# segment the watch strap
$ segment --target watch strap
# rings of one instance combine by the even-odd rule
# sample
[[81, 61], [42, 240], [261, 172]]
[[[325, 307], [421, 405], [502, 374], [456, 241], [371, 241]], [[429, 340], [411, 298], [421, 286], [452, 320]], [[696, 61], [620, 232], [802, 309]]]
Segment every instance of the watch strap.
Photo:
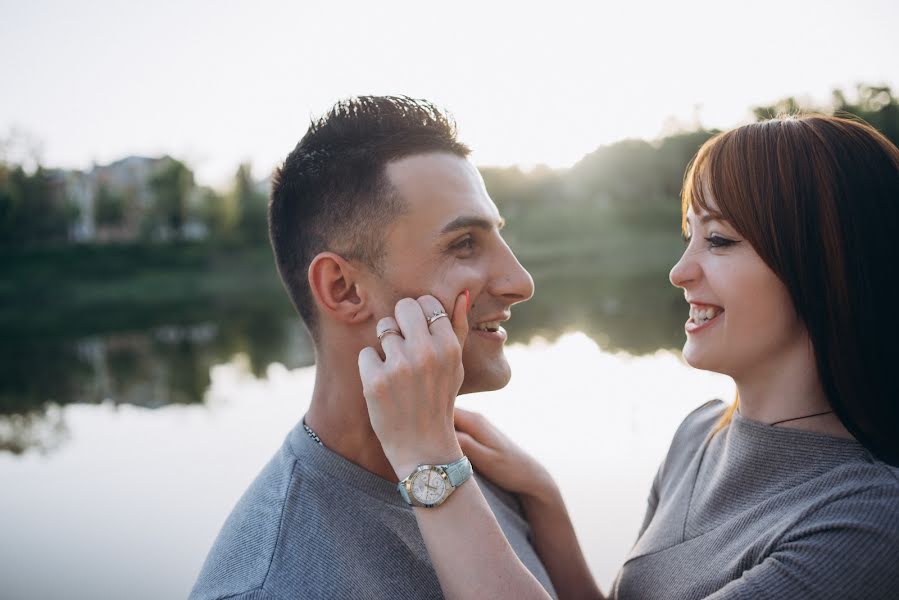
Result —
[[413, 504], [410, 497], [405, 484], [405, 480], [398, 482], [397, 487], [401, 497], [407, 505], [412, 506]]
[[464, 456], [462, 458], [452, 463], [441, 466], [447, 474], [448, 481], [454, 488], [459, 486], [470, 478], [473, 474], [473, 470], [470, 462], [468, 458]]

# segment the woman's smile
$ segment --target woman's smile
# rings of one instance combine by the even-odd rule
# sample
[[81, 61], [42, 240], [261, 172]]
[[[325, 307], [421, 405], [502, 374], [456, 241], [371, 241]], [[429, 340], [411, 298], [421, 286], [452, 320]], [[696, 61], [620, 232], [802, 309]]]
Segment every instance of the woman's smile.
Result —
[[687, 334], [696, 333], [705, 329], [711, 326], [719, 320], [718, 318], [724, 313], [724, 309], [718, 306], [702, 304], [690, 303], [690, 314], [689, 318], [685, 324], [685, 330]]

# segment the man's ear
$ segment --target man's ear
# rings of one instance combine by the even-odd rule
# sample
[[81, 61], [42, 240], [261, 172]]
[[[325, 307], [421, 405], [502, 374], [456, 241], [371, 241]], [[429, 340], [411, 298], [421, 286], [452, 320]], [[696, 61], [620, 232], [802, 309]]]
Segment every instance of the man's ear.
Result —
[[308, 282], [319, 311], [330, 318], [345, 324], [354, 324], [363, 322], [369, 319], [372, 314], [365, 292], [360, 292], [358, 284], [358, 268], [339, 255], [332, 252], [322, 252], [315, 256], [308, 269]]

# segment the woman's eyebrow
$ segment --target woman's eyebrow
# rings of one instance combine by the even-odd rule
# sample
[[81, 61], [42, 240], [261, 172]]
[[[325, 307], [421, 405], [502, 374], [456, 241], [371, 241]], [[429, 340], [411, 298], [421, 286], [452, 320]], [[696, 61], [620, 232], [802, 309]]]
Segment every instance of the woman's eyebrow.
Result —
[[[699, 218], [700, 224], [705, 224], [711, 222], [718, 222], [720, 223], [725, 222], [719, 217], [715, 216], [711, 214], [706, 213]], [[691, 215], [687, 214], [687, 222], [691, 222]]]

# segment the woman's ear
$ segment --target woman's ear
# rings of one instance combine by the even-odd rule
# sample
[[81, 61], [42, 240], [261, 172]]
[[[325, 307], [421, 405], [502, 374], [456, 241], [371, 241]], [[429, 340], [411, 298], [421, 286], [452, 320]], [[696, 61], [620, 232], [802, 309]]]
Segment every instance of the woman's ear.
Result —
[[367, 320], [372, 316], [366, 292], [361, 290], [359, 284], [358, 269], [352, 264], [339, 255], [332, 252], [322, 252], [315, 256], [308, 269], [308, 282], [320, 314], [336, 321], [346, 324], [356, 324]]

